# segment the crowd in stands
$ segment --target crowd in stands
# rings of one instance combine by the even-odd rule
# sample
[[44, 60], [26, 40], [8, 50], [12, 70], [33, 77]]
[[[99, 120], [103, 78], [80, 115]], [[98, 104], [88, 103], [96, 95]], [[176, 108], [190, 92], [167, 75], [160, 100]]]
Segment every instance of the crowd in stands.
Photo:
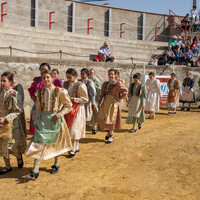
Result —
[[[178, 65], [182, 65], [184, 64], [188, 66], [190, 63], [191, 67], [199, 67], [200, 65], [200, 58], [199, 54], [200, 50], [200, 37], [195, 36], [192, 40], [191, 36], [189, 36], [185, 42], [183, 41], [181, 36], [178, 37], [174, 35], [169, 42], [167, 48], [160, 57], [160, 58], [155, 54], [153, 54], [149, 61], [148, 65], [155, 65], [153, 66], [162, 65], [171, 64], [173, 63]], [[198, 57], [198, 58], [194, 63], [194, 57]]]

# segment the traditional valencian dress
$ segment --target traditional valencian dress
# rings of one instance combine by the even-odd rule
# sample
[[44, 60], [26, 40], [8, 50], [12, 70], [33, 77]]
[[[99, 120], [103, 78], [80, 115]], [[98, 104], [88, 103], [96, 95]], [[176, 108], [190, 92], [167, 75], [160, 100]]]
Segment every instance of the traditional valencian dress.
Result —
[[76, 80], [74, 83], [70, 83], [67, 81], [64, 82], [64, 88], [68, 90], [68, 95], [69, 93], [70, 97], [74, 97], [73, 105], [72, 110], [71, 112], [65, 115], [65, 119], [70, 131], [70, 136], [72, 140], [80, 140], [80, 139], [85, 137], [86, 117], [85, 113], [85, 109], [84, 104], [88, 102], [88, 97], [87, 88], [85, 84]]
[[26, 149], [27, 144], [26, 141], [26, 125], [24, 109], [24, 91], [22, 85], [17, 83], [14, 83], [12, 86], [14, 90], [15, 90], [19, 93], [18, 104], [19, 104], [21, 109], [21, 113], [14, 119], [13, 124], [13, 132], [16, 144], [20, 153], [24, 153], [24, 152]]
[[130, 88], [129, 86], [129, 91], [128, 95], [129, 99], [129, 109], [128, 113], [127, 124], [133, 124], [140, 123], [138, 124], [145, 122], [145, 118], [144, 109], [142, 109], [142, 106], [145, 106], [146, 94], [146, 87], [141, 84], [142, 83], [134, 84], [136, 83], [131, 83]]
[[86, 121], [89, 122], [91, 121], [93, 113], [92, 108], [92, 104], [96, 105], [95, 106], [96, 112], [98, 112], [98, 107], [96, 101], [96, 90], [94, 82], [88, 78], [84, 80], [80, 79], [79, 81], [83, 82], [86, 85], [88, 92], [89, 101], [85, 104], [84, 103], [86, 115]]
[[148, 93], [147, 91], [147, 96], [146, 100], [145, 109], [146, 111], [155, 112], [159, 111], [160, 104], [161, 90], [160, 81], [156, 79], [148, 79], [146, 82], [146, 86]]
[[7, 119], [6, 120], [3, 125], [1, 123], [0, 128], [0, 155], [8, 159], [9, 157], [9, 153], [13, 154], [14, 156], [19, 157], [19, 148], [20, 141], [17, 139], [19, 138], [17, 134], [21, 133], [19, 132], [14, 133], [13, 130], [13, 120], [15, 120], [19, 115], [21, 111], [21, 106], [19, 105], [20, 101], [19, 100], [20, 96], [18, 92], [12, 89], [6, 89], [8, 90], [1, 89], [0, 92], [0, 117], [4, 117]]
[[193, 91], [194, 83], [193, 78], [192, 80], [189, 76], [189, 78], [185, 78], [183, 82], [182, 92], [182, 96], [180, 100], [180, 102], [185, 103], [195, 103], [195, 96]]
[[[66, 152], [71, 150], [72, 147], [68, 128], [66, 123], [64, 119], [64, 115], [70, 112], [72, 107], [72, 104], [69, 97], [67, 90], [57, 87], [56, 88], [54, 85], [49, 88], [44, 88], [36, 92], [37, 98], [37, 108], [38, 118], [35, 131], [35, 135], [33, 136], [32, 140], [29, 144], [27, 149], [25, 155], [33, 157], [38, 160], [46, 160], [60, 155]], [[56, 122], [53, 116], [57, 113], [62, 117], [58, 120]]]
[[101, 89], [100, 101], [100, 105], [98, 117], [98, 127], [102, 129], [103, 130], [113, 131], [116, 129], [120, 129], [121, 127], [121, 109], [120, 100], [124, 98], [127, 94], [128, 91], [126, 87], [119, 82], [117, 81], [107, 81], [109, 82], [104, 82]]
[[[44, 85], [43, 85], [41, 77], [36, 77], [33, 79], [33, 83], [32, 83], [30, 88], [28, 90], [31, 98], [35, 96], [36, 91], [41, 89], [44, 88]], [[32, 108], [30, 123], [30, 130], [31, 134], [33, 134], [34, 136], [35, 131], [36, 119], [37, 115], [36, 108], [37, 106], [35, 101], [34, 104]], [[54, 85], [58, 87], [62, 87], [62, 86], [61, 82], [59, 78], [55, 78], [57, 79], [54, 79]]]
[[[100, 102], [99, 101], [101, 90], [101, 85], [100, 81], [98, 77], [92, 77], [94, 78], [90, 78], [94, 83], [95, 84], [96, 92], [96, 96], [95, 98], [96, 102]], [[98, 109], [96, 109], [93, 111], [92, 120], [91, 118], [92, 130], [95, 132], [93, 132], [94, 134], [97, 130], [97, 126], [98, 114]], [[96, 105], [97, 107], [97, 104]]]
[[179, 103], [179, 96], [181, 92], [181, 87], [180, 89], [179, 81], [176, 79], [172, 80], [174, 79], [169, 79], [167, 83], [167, 86], [169, 90], [167, 101], [167, 104], [169, 108], [174, 108], [178, 107]]

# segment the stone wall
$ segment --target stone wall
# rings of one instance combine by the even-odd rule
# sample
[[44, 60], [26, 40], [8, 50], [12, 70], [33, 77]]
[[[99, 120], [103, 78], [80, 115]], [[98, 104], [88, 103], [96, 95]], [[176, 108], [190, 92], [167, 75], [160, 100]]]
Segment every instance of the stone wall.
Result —
[[[15, 81], [22, 84], [24, 88], [25, 94], [25, 108], [26, 116], [29, 118], [32, 105], [32, 101], [29, 96], [28, 90], [27, 90], [30, 86], [34, 77], [39, 75], [39, 64], [44, 61], [31, 58], [28, 59], [26, 58], [18, 60], [14, 58], [10, 59], [11, 58], [2, 57], [4, 58], [0, 58], [1, 62], [0, 63], [0, 74], [6, 71], [10, 71], [15, 73]], [[107, 81], [107, 71], [111, 68], [118, 68], [121, 74], [121, 78], [125, 80], [127, 87], [129, 86], [131, 73], [133, 74], [137, 72], [143, 74], [143, 66], [137, 65], [135, 66], [131, 65], [109, 64], [100, 63], [88, 62], [63, 61], [62, 63], [58, 63], [57, 61], [53, 60], [45, 60], [50, 63], [52, 68], [57, 68], [60, 72], [60, 77], [65, 80], [65, 74], [66, 70], [71, 67], [76, 69], [80, 76], [80, 70], [85, 67], [88, 68], [94, 68], [98, 77], [100, 78], [101, 82]], [[182, 82], [185, 76], [185, 73], [189, 70], [191, 73], [195, 83], [195, 92], [197, 96], [199, 92], [198, 82], [200, 78], [200, 70], [197, 68], [190, 68], [183, 66], [175, 66], [175, 73], [177, 74], [177, 78]], [[146, 66], [146, 75], [151, 71], [155, 72], [157, 76], [163, 71], [164, 67], [158, 67]], [[172, 71], [172, 66], [169, 66], [167, 70], [162, 75], [169, 75]]]
[[[110, 34], [113, 37], [120, 38], [120, 23], [126, 23], [123, 26], [123, 31], [126, 31], [123, 34], [123, 38], [130, 39], [142, 39], [151, 41], [155, 39], [155, 28], [159, 27], [157, 41], [168, 41], [170, 37], [170, 33], [168, 27], [168, 16], [166, 15], [154, 13], [150, 13], [139, 11], [124, 9], [116, 8], [112, 7], [80, 2], [73, 2], [69, 0], [59, 0], [61, 1], [51, 0], [5, 0], [8, 4], [4, 6], [4, 13], [8, 13], [8, 15], [4, 16], [4, 23], [18, 24], [22, 25], [49, 28], [49, 13], [53, 11], [55, 12], [52, 16], [52, 21], [55, 22], [52, 26], [52, 29], [61, 30], [65, 30], [71, 32], [73, 24], [73, 13], [74, 13], [75, 32], [87, 34], [87, 28], [88, 18], [93, 18], [89, 25], [94, 28], [90, 30], [90, 35], [108, 36], [108, 26], [110, 26], [112, 30]], [[175, 19], [180, 25], [180, 19], [175, 17]], [[111, 24], [108, 24], [109, 20], [109, 16], [110, 14]], [[142, 34], [145, 34], [143, 39]]]

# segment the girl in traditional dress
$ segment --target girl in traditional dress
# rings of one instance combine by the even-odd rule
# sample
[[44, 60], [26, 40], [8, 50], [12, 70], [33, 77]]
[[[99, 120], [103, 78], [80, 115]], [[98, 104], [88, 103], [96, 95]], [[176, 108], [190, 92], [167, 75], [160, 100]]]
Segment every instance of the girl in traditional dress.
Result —
[[129, 112], [127, 120], [127, 124], [133, 124], [133, 128], [129, 131], [132, 133], [136, 132], [137, 131], [136, 128], [137, 122], [139, 125], [139, 130], [141, 127], [141, 125], [144, 121], [145, 123], [145, 116], [144, 112], [146, 96], [146, 90], [145, 86], [143, 86], [140, 80], [141, 75], [137, 73], [133, 75], [133, 80], [134, 82], [130, 84], [128, 96], [128, 102]]
[[161, 94], [161, 90], [160, 81], [155, 78], [155, 74], [154, 72], [150, 72], [149, 74], [149, 78], [146, 82], [146, 86], [148, 93], [147, 91], [147, 96], [145, 108], [146, 111], [150, 112], [149, 119], [154, 119], [155, 117], [155, 112], [159, 111], [160, 103]]
[[195, 103], [195, 96], [193, 90], [194, 84], [194, 80], [189, 76], [191, 75], [190, 72], [187, 72], [186, 75], [186, 77], [183, 82], [182, 89], [182, 96], [180, 100], [183, 104], [181, 110], [182, 111], [186, 110], [185, 109], [185, 103], [188, 103], [187, 111], [191, 111], [190, 110], [191, 103]]
[[85, 137], [86, 117], [84, 104], [88, 102], [88, 95], [87, 88], [85, 84], [79, 81], [77, 81], [77, 73], [75, 69], [69, 68], [66, 72], [67, 81], [64, 82], [64, 88], [67, 89], [71, 100], [73, 104], [72, 111], [66, 115], [64, 116], [69, 129], [70, 135], [72, 142], [72, 149], [69, 154], [69, 157], [74, 157], [77, 152], [79, 152], [79, 141], [80, 139]]
[[[15, 121], [15, 127], [14, 129], [12, 128], [13, 122], [18, 116], [21, 112], [20, 97], [21, 99], [20, 94], [16, 91], [12, 89], [13, 80], [13, 76], [10, 72], [6, 72], [1, 75], [0, 103], [0, 154], [4, 159], [5, 164], [5, 168], [1, 171], [0, 172], [1, 175], [9, 172], [13, 170], [10, 164], [10, 160], [9, 155], [12, 154], [17, 157], [18, 164], [18, 168], [22, 168], [23, 166], [23, 162], [21, 154], [23, 151], [23, 146], [20, 146], [20, 135], [20, 131], [24, 131], [18, 126], [17, 122], [19, 121]], [[22, 147], [21, 152], [19, 147]]]
[[[30, 96], [34, 103], [33, 107], [32, 108], [30, 123], [30, 133], [34, 135], [35, 131], [36, 117], [37, 116], [36, 109], [36, 91], [41, 89], [44, 88], [44, 85], [43, 85], [41, 76], [34, 78], [30, 88], [28, 89]], [[42, 63], [39, 68], [40, 72], [41, 75], [42, 73], [42, 72], [46, 70], [50, 70], [51, 68], [49, 64], [47, 63]], [[55, 78], [54, 81], [54, 85], [58, 87], [62, 87], [62, 86], [61, 82], [59, 78]]]
[[[96, 104], [98, 104], [100, 96], [101, 88], [101, 84], [99, 79], [95, 74], [95, 73], [94, 69], [90, 69], [89, 74], [89, 79], [90, 79], [94, 82], [96, 91], [96, 96], [95, 101], [96, 99]], [[92, 119], [91, 118], [92, 130], [92, 134], [96, 134], [97, 132], [97, 123], [98, 111], [96, 108], [93, 112]]]
[[176, 78], [175, 72], [171, 74], [171, 79], [168, 80], [167, 85], [167, 86], [169, 90], [167, 102], [168, 107], [170, 111], [169, 110], [169, 114], [176, 114], [176, 107], [178, 106], [179, 102], [179, 96], [181, 92], [181, 88], [180, 87], [179, 82]]
[[84, 104], [85, 105], [86, 115], [86, 120], [88, 123], [91, 122], [92, 116], [93, 116], [93, 112], [98, 112], [98, 107], [96, 101], [96, 90], [94, 82], [90, 79], [89, 78], [89, 73], [88, 69], [84, 68], [81, 71], [81, 77], [80, 81], [84, 83], [86, 85], [88, 93], [89, 100], [88, 103]]
[[103, 83], [101, 90], [99, 107], [98, 122], [98, 127], [109, 132], [107, 134], [105, 138], [107, 144], [114, 142], [113, 141], [113, 133], [115, 129], [120, 129], [121, 127], [121, 109], [120, 100], [124, 98], [127, 94], [128, 91], [126, 87], [116, 80], [116, 70], [111, 68], [108, 72], [109, 81]]
[[53, 75], [51, 71], [47, 70], [42, 72], [42, 81], [45, 87], [41, 89], [36, 92], [37, 100], [37, 114], [38, 112], [37, 123], [35, 129], [35, 134], [32, 139], [28, 146], [27, 151], [26, 149], [25, 155], [35, 158], [34, 167], [30, 175], [26, 178], [33, 179], [37, 179], [39, 175], [39, 167], [41, 160], [46, 160], [55, 157], [55, 162], [52, 168], [52, 174], [57, 173], [59, 169], [59, 155], [60, 155], [71, 150], [72, 146], [68, 128], [66, 123], [64, 119], [64, 115], [70, 112], [72, 108], [72, 103], [68, 94], [67, 90], [57, 87], [53, 86]]

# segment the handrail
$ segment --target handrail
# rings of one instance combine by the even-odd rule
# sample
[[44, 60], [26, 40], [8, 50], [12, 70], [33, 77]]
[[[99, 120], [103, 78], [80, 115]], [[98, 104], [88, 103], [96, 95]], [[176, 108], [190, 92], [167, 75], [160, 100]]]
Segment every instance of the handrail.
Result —
[[[180, 19], [182, 22], [182, 19], [171, 10], [169, 10], [169, 18], [168, 23], [169, 21], [169, 26], [170, 28], [171, 24], [170, 22], [173, 21], [179, 28], [185, 32], [185, 41], [187, 37], [187, 28], [183, 29], [172, 17], [171, 13], [173, 13], [175, 16], [176, 17]], [[184, 23], [186, 24], [185, 21]]]

